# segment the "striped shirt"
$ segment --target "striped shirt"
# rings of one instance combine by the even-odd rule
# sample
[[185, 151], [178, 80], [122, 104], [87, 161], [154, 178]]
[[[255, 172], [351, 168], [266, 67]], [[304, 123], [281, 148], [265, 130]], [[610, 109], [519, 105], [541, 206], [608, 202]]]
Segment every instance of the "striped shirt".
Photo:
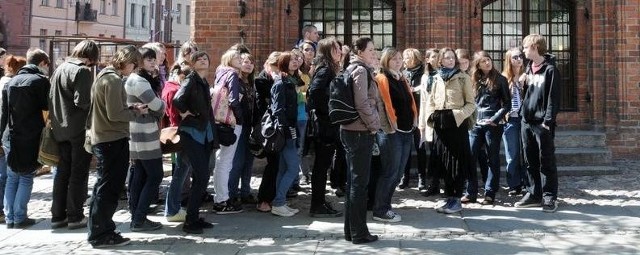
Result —
[[520, 91], [521, 86], [519, 82], [515, 81], [513, 86], [512, 87], [511, 95], [512, 93], [511, 102], [511, 110], [509, 114], [510, 117], [518, 117], [518, 113], [520, 109], [522, 100], [521, 98]]
[[155, 93], [151, 87], [150, 83], [144, 78], [133, 72], [127, 79], [125, 85], [125, 89], [127, 96], [127, 105], [142, 104], [146, 104], [149, 110], [149, 114], [139, 115], [129, 123], [130, 133], [130, 158], [144, 160], [161, 158], [162, 154], [160, 149], [159, 132], [159, 121], [163, 115], [165, 110], [165, 104]]

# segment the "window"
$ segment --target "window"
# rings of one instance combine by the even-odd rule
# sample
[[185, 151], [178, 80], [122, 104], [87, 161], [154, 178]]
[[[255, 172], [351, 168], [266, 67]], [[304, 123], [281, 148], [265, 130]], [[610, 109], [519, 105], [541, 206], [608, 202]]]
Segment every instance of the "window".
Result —
[[397, 1], [389, 0], [302, 0], [301, 5], [302, 11], [300, 27], [310, 24], [315, 25], [324, 37], [330, 36], [334, 36], [347, 44], [351, 44], [359, 37], [366, 36], [372, 38], [377, 48], [380, 49], [386, 46], [395, 46], [395, 37], [394, 24], [395, 18], [394, 7]]
[[106, 12], [106, 0], [100, 0], [99, 11], [100, 14], [105, 14]]
[[[55, 42], [54, 45], [54, 50], [56, 50], [60, 51], [61, 49], [61, 43], [59, 42]], [[55, 37], [62, 36], [62, 31], [60, 30], [55, 30], [54, 35], [57, 36]]]
[[113, 16], [117, 16], [118, 14], [118, 0], [112, 0], [112, 14]]
[[[43, 50], [43, 51], [47, 51], [46, 42], [45, 38], [40, 38], [39, 41], [39, 48]], [[40, 36], [46, 36], [47, 34], [47, 29], [40, 29]]]
[[56, 0], [56, 8], [63, 8], [64, 2], [63, 0]]
[[146, 27], [146, 20], [147, 10], [147, 6], [142, 6], [141, 11], [141, 27], [144, 28]]
[[135, 9], [136, 5], [132, 3], [131, 5], [130, 12], [130, 25], [131, 27], [135, 27], [135, 17], [136, 11]]
[[522, 46], [522, 40], [527, 34], [537, 33], [546, 37], [548, 46], [548, 52], [556, 56], [556, 65], [562, 75], [563, 83], [561, 97], [561, 110], [577, 110], [576, 86], [574, 78], [575, 74], [573, 60], [575, 56], [572, 39], [574, 8], [568, 1], [550, 0], [499, 0], [486, 4], [483, 8], [482, 16], [483, 26], [483, 48], [494, 58], [494, 65], [501, 71], [504, 52], [509, 48]]
[[191, 8], [191, 6], [190, 5], [186, 5], [185, 14], [185, 24], [190, 25]]
[[49, 6], [49, 0], [41, 0], [41, 6]]
[[177, 9], [176, 22], [177, 24], [181, 24], [181, 20], [182, 6], [181, 4], [177, 4], [177, 8], [175, 9]]

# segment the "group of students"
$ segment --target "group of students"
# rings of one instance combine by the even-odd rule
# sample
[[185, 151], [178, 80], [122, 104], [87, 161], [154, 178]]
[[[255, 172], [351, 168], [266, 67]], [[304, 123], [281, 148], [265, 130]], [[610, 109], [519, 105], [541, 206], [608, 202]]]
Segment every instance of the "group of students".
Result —
[[[345, 239], [356, 244], [376, 241], [378, 237], [370, 234], [366, 224], [366, 209], [372, 210], [374, 221], [401, 222], [401, 216], [392, 210], [391, 201], [396, 187], [407, 188], [410, 184], [410, 155], [413, 148], [417, 150], [419, 189], [426, 196], [440, 194], [440, 179], [444, 180], [445, 203], [435, 209], [443, 214], [462, 211], [462, 204], [476, 202], [478, 195], [476, 162], [489, 167], [481, 173], [485, 184], [483, 204], [492, 205], [499, 190], [500, 166], [500, 141], [504, 142], [507, 161], [507, 180], [512, 196], [528, 191], [515, 206], [524, 207], [542, 206], [544, 211], [553, 212], [557, 207], [557, 180], [553, 140], [558, 107], [560, 78], [543, 36], [532, 34], [523, 39], [523, 49], [516, 48], [506, 51], [503, 74], [495, 69], [491, 56], [483, 51], [476, 52], [471, 60], [467, 50], [427, 49], [424, 59], [419, 50], [412, 48], [401, 51], [387, 46], [379, 57], [372, 39], [364, 37], [356, 40], [351, 51], [334, 37], [319, 40], [314, 26], [303, 28], [305, 37], [293, 51], [271, 52], [260, 73], [256, 75], [255, 61], [246, 45], [234, 45], [223, 54], [211, 85], [207, 80], [211, 72], [209, 56], [191, 41], [182, 45], [177, 62], [169, 68], [162, 44], [152, 43], [139, 48], [128, 46], [117, 50], [109, 64], [94, 77], [90, 69], [98, 63], [99, 47], [91, 40], [81, 41], [63, 63], [47, 78], [48, 56], [42, 50], [30, 49], [26, 59], [10, 55], [4, 59], [1, 130], [4, 156], [0, 158], [0, 177], [8, 176], [3, 193], [7, 227], [27, 227], [36, 223], [25, 214], [37, 163], [40, 134], [47, 121], [59, 146], [60, 161], [55, 172], [51, 222], [52, 228], [89, 228], [89, 242], [96, 248], [126, 245], [130, 240], [117, 233], [112, 219], [126, 180], [132, 231], [151, 231], [161, 228], [163, 224], [147, 219], [150, 204], [156, 200], [163, 175], [160, 129], [177, 126], [182, 150], [175, 154], [171, 181], [166, 195], [164, 216], [168, 222], [183, 222], [183, 232], [198, 234], [214, 226], [199, 215], [209, 181], [213, 175], [213, 210], [217, 215], [243, 212], [242, 204], [255, 204], [258, 210], [289, 218], [300, 211], [287, 205], [287, 199], [298, 184], [300, 171], [305, 168], [301, 159], [312, 144], [315, 156], [311, 176], [311, 217], [344, 217]], [[330, 85], [340, 72], [346, 72], [352, 79], [354, 102], [359, 118], [348, 124], [333, 124], [329, 116]], [[285, 142], [280, 153], [262, 154], [251, 139], [265, 113], [271, 115], [284, 132]], [[211, 100], [220, 91], [226, 91], [233, 121], [219, 123]], [[267, 161], [256, 199], [251, 193], [250, 183], [255, 156], [265, 156]], [[328, 170], [331, 174], [331, 186], [346, 195], [344, 212], [337, 211], [325, 198]], [[82, 207], [86, 197], [91, 153], [97, 158], [96, 178], [87, 219]], [[49, 110], [49, 115], [43, 119], [42, 110]], [[313, 142], [303, 140], [313, 136]]]

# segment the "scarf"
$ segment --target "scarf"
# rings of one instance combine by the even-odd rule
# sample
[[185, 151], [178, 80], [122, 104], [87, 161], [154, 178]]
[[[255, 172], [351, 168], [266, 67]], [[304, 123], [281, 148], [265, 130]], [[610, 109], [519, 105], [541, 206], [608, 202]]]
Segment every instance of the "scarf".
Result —
[[457, 68], [446, 68], [444, 67], [439, 70], [438, 69], [438, 73], [442, 78], [446, 83], [449, 80], [456, 74], [461, 71]]

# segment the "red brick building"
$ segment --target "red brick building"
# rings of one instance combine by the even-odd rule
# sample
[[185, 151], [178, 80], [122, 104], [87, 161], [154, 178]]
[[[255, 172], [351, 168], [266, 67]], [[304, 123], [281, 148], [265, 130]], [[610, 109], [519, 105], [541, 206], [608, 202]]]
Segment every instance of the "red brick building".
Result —
[[30, 21], [31, 9], [29, 4], [25, 4], [25, 0], [2, 0], [0, 3], [0, 47], [7, 49], [9, 53], [18, 52], [21, 54], [25, 54], [29, 46], [29, 40], [25, 38], [20, 38], [16, 35], [26, 35], [30, 34]]

